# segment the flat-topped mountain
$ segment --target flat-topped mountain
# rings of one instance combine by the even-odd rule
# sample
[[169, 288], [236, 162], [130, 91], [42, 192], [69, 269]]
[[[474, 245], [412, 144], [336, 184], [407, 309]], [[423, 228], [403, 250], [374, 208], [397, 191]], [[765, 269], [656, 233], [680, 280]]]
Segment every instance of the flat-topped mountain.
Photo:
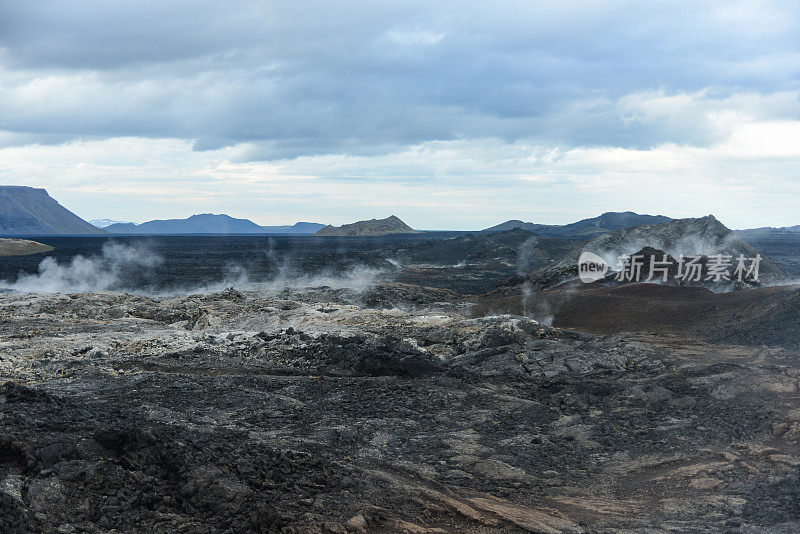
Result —
[[104, 230], [116, 234], [143, 234], [154, 235], [177, 234], [267, 234], [271, 233], [280, 234], [312, 234], [324, 226], [318, 223], [299, 222], [291, 226], [261, 226], [247, 219], [237, 219], [224, 214], [197, 214], [184, 219], [154, 220], [137, 225], [133, 223], [118, 223], [107, 226]]
[[533, 232], [539, 235], [557, 237], [581, 237], [590, 238], [610, 231], [644, 225], [663, 223], [672, 220], [668, 217], [660, 215], [652, 215], [640, 214], [629, 212], [608, 212], [596, 217], [586, 219], [565, 225], [548, 225], [514, 220], [510, 220], [482, 231], [483, 232], [492, 232], [505, 231], [517, 228]]
[[115, 233], [156, 234], [200, 234], [259, 233], [263, 232], [260, 226], [246, 219], [238, 219], [222, 214], [197, 214], [184, 219], [154, 220], [137, 225], [132, 223], [113, 224], [105, 228], [108, 232]]
[[337, 227], [329, 225], [317, 231], [315, 235], [320, 236], [377, 236], [391, 234], [400, 234], [419, 233], [410, 227], [397, 217], [393, 215], [384, 219], [374, 219], [347, 224]]
[[90, 224], [62, 206], [48, 194], [46, 190], [24, 186], [0, 186], [0, 235], [79, 235], [104, 234], [104, 231]]

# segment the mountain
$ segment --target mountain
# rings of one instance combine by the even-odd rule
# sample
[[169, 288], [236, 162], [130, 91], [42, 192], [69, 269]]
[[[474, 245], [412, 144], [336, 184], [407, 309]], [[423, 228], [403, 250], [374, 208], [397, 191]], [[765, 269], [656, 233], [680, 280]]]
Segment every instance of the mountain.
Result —
[[543, 235], [542, 231], [546, 232], [549, 229], [560, 228], [560, 226], [553, 225], [537, 224], [529, 222], [524, 222], [520, 220], [510, 220], [492, 227], [480, 231], [483, 233], [487, 233], [504, 232], [516, 229], [519, 229]]
[[237, 219], [224, 214], [198, 214], [185, 219], [155, 220], [137, 225], [133, 223], [118, 223], [110, 225], [104, 229], [113, 234], [144, 234], [153, 235], [178, 234], [312, 234], [324, 226], [318, 223], [299, 222], [291, 226], [260, 226], [248, 219]]
[[673, 220], [661, 215], [645, 215], [629, 212], [608, 212], [596, 217], [583, 220], [565, 225], [547, 225], [515, 220], [510, 220], [481, 231], [486, 233], [491, 232], [505, 231], [515, 228], [520, 228], [544, 236], [559, 237], [590, 238], [610, 231], [644, 225], [661, 223]]
[[315, 235], [320, 236], [377, 236], [391, 234], [400, 234], [419, 233], [410, 227], [397, 217], [393, 215], [384, 219], [373, 219], [365, 221], [360, 221], [338, 227], [329, 225], [317, 231]]
[[137, 233], [152, 234], [231, 234], [262, 233], [260, 226], [246, 219], [238, 219], [222, 214], [198, 214], [185, 219], [155, 220], [143, 223], [137, 226]]
[[650, 225], [663, 223], [671, 221], [673, 219], [660, 215], [653, 215], [639, 214], [630, 211], [626, 212], [608, 212], [594, 218], [585, 219], [580, 221], [562, 226], [554, 233], [564, 235], [581, 235], [600, 234], [615, 230], [624, 229], [645, 225]]
[[109, 226], [113, 224], [126, 224], [126, 221], [121, 221], [109, 219], [93, 219], [87, 222], [99, 228], [104, 228]]
[[[578, 278], [577, 263], [582, 252], [592, 252], [604, 260], [612, 270], [617, 270], [620, 257], [641, 254], [647, 250], [655, 250], [661, 255], [665, 253], [672, 257], [699, 255], [704, 258], [699, 262], [705, 267], [709, 256], [720, 254], [731, 256], [735, 266], [736, 259], [740, 254], [747, 258], [753, 258], [759, 253], [741, 238], [721, 223], [712, 215], [700, 218], [678, 219], [663, 223], [617, 230], [596, 237], [578, 249], [566, 255], [558, 261], [534, 274], [531, 280], [533, 286], [539, 288], [551, 287]], [[769, 285], [787, 283], [792, 278], [766, 256], [762, 255], [758, 282], [750, 285]], [[733, 282], [713, 284], [703, 282], [696, 284], [716, 289], [729, 289], [734, 287]], [[643, 267], [644, 278], [648, 275], [649, 263]]]
[[264, 233], [302, 235], [310, 235], [315, 233], [326, 226], [324, 224], [308, 222], [298, 222], [293, 225], [273, 226], [262, 226]]
[[120, 222], [118, 223], [114, 223], [104, 228], [106, 232], [117, 234], [134, 234], [141, 233], [135, 223], [127, 222]]
[[82, 219], [62, 206], [48, 194], [46, 190], [24, 186], [0, 186], [0, 235], [81, 235], [104, 234], [105, 232]]
[[783, 227], [763, 227], [748, 229], [736, 230], [735, 233], [744, 237], [771, 237], [773, 236], [778, 237], [788, 235], [800, 235], [800, 225], [793, 225], [795, 226]]

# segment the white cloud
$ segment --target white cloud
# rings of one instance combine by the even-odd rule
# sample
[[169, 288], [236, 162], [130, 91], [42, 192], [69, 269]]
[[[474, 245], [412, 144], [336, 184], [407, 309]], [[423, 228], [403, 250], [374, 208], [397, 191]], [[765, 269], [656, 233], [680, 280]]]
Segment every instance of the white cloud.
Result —
[[48, 1], [0, 3], [0, 148], [0, 172], [4, 182], [44, 186], [84, 217], [140, 220], [221, 210], [267, 224], [307, 219], [336, 223], [394, 212], [427, 227], [477, 228], [509, 217], [559, 223], [613, 209], [659, 212], [675, 216], [715, 212], [733, 225], [796, 224], [792, 199], [796, 197], [800, 99], [799, 4], [790, 0], [638, 2], [632, 0], [547, 2], [359, 2], [234, 1], [179, 0], [175, 2]]
[[31, 146], [0, 149], [0, 174], [4, 182], [47, 187], [53, 195], [86, 218], [107, 216], [138, 221], [188, 215], [201, 211], [225, 212], [264, 224], [290, 223], [300, 219], [340, 223], [363, 217], [381, 217], [393, 212], [425, 228], [475, 229], [513, 218], [560, 224], [609, 210], [631, 209], [674, 216], [699, 216], [711, 212], [733, 227], [795, 224], [800, 181], [795, 170], [800, 167], [800, 146], [792, 142], [800, 131], [800, 121], [766, 122], [748, 122], [734, 130], [726, 140], [708, 147], [668, 144], [646, 149], [599, 147], [560, 149], [528, 143], [487, 139], [427, 142], [395, 153], [367, 156], [333, 155], [310, 156], [276, 163], [235, 161], [246, 145], [205, 152], [192, 151], [189, 142], [173, 139], [118, 138], [50, 146]]
[[[682, 2], [648, 5], [622, 0], [601, 3], [575, 2], [557, 6], [545, 3], [417, 2], [310, 4], [303, 2], [230, 2], [197, 2], [25, 2], [0, 4], [0, 129], [13, 133], [4, 143], [49, 142], [88, 137], [175, 137], [194, 141], [197, 149], [212, 149], [247, 142], [254, 146], [247, 157], [264, 160], [323, 154], [391, 152], [430, 141], [495, 137], [511, 141], [539, 137], [539, 142], [570, 146], [648, 147], [669, 142], [709, 145], [722, 135], [705, 113], [705, 107], [733, 105], [740, 94], [759, 97], [797, 91], [800, 57], [796, 45], [798, 4], [779, 0], [761, 2], [757, 10], [742, 2]], [[796, 101], [758, 110], [776, 120], [800, 117]]]
[[436, 32], [428, 30], [409, 30], [393, 29], [386, 32], [386, 38], [391, 42], [402, 45], [433, 45], [439, 43], [445, 36], [445, 32]]

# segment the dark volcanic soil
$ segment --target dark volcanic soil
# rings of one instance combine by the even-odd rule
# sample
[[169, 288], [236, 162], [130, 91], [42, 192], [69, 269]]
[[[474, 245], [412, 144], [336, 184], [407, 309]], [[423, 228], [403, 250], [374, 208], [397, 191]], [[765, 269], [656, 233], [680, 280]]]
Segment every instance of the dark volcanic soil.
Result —
[[481, 297], [480, 302], [473, 310], [474, 315], [489, 313], [524, 313], [540, 319], [546, 314], [556, 326], [601, 334], [620, 333], [653, 333], [661, 335], [674, 335], [714, 342], [788, 347], [795, 350], [800, 349], [800, 285], [777, 286], [721, 293], [715, 293], [702, 287], [681, 287], [642, 283], [618, 285], [584, 284], [575, 282], [544, 291], [526, 291], [521, 286], [502, 289]]
[[210, 295], [157, 299], [113, 293], [43, 296], [0, 294], [0, 531], [5, 532], [716, 532], [791, 532], [799, 529], [800, 365], [792, 349], [710, 344], [667, 335], [591, 335], [550, 328], [518, 314], [469, 319], [475, 308], [449, 292], [389, 285], [365, 293], [328, 289], [240, 293], [232, 290]]

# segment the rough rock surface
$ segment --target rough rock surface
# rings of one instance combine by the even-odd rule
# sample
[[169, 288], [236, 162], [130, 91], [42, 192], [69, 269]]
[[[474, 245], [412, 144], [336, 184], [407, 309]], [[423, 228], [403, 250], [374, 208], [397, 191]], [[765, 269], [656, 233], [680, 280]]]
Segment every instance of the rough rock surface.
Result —
[[469, 318], [470, 305], [438, 298], [420, 300], [399, 288], [381, 293], [376, 306], [364, 305], [364, 296], [349, 290], [316, 289], [263, 292], [226, 291], [214, 294], [159, 298], [113, 293], [58, 295], [0, 294], [0, 531], [5, 532], [609, 532], [790, 532], [800, 527], [796, 496], [800, 486], [800, 363], [790, 350], [702, 344], [664, 337], [596, 336], [555, 329], [516, 314]]

